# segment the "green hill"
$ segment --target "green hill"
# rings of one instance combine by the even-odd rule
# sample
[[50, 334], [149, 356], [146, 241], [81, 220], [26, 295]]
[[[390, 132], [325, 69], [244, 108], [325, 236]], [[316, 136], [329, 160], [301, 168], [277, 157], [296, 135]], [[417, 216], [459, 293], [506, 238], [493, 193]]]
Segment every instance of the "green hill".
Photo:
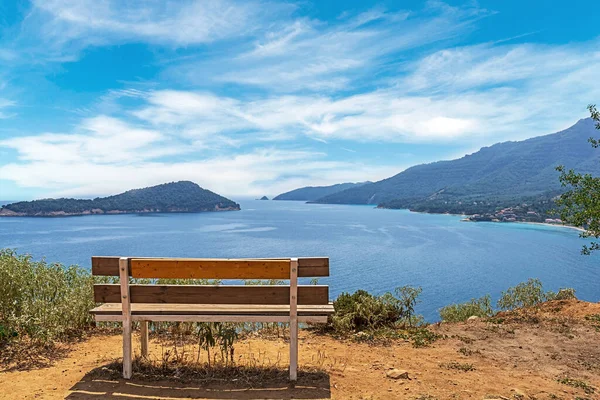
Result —
[[73, 199], [69, 198], [51, 199], [46, 199], [8, 204], [0, 208], [0, 216], [53, 216], [103, 214], [167, 212], [194, 212], [232, 210], [240, 210], [239, 204], [203, 188], [192, 182], [186, 181], [168, 183], [146, 188], [130, 190], [120, 194], [103, 198], [87, 199]]
[[482, 205], [510, 205], [525, 200], [531, 201], [545, 201], [562, 191], [555, 167], [561, 164], [584, 173], [600, 174], [600, 152], [591, 147], [586, 139], [597, 134], [592, 119], [583, 119], [564, 131], [521, 141], [506, 142], [483, 148], [476, 152], [459, 159], [415, 166], [387, 179], [325, 196], [316, 201], [320, 203], [351, 204], [375, 204], [393, 208], [408, 208], [421, 211], [442, 212], [460, 212], [469, 209], [473, 212], [482, 212]]
[[362, 186], [372, 182], [361, 182], [359, 183], [344, 183], [327, 186], [312, 186], [299, 188], [288, 192], [283, 193], [273, 198], [273, 200], [285, 200], [308, 201], [312, 202], [320, 198], [340, 192], [348, 189]]

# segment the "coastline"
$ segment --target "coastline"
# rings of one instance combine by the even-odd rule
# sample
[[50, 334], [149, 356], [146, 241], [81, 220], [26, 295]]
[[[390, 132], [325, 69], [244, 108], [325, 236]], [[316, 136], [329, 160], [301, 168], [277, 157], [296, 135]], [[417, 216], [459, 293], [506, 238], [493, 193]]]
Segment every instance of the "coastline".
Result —
[[554, 224], [539, 222], [515, 221], [474, 221], [467, 218], [463, 218], [460, 222], [475, 222], [473, 223], [482, 222], [498, 223], [507, 224], [517, 224], [538, 225], [552, 227], [565, 228], [580, 231], [578, 232], [583, 232], [587, 231], [583, 228], [577, 227], [571, 225], [559, 224]]
[[217, 206], [217, 207], [210, 209], [189, 211], [185, 210], [167, 210], [163, 211], [145, 210], [131, 210], [133, 211], [119, 210], [102, 211], [88, 210], [77, 213], [70, 213], [62, 211], [44, 212], [34, 214], [28, 213], [15, 212], [11, 210], [3, 208], [0, 209], [0, 218], [14, 218], [18, 217], [37, 218], [52, 218], [73, 217], [77, 217], [93, 215], [111, 215], [134, 214], [188, 214], [212, 212], [237, 211], [241, 211], [241, 207], [227, 207], [221, 208]]

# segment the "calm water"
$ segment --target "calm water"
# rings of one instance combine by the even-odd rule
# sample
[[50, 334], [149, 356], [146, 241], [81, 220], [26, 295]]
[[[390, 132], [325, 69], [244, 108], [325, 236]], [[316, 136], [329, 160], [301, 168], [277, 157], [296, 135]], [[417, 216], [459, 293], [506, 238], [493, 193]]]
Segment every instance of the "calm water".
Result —
[[215, 213], [93, 216], [62, 218], [0, 218], [0, 247], [15, 248], [39, 258], [89, 267], [91, 255], [171, 256], [186, 257], [254, 257], [329, 256], [331, 263], [331, 277], [320, 281], [330, 285], [332, 298], [344, 291], [353, 291], [359, 288], [381, 293], [402, 285], [418, 285], [423, 287], [422, 302], [417, 309], [431, 321], [437, 320], [439, 308], [452, 302], [463, 301], [489, 293], [495, 299], [508, 287], [532, 277], [540, 278], [548, 290], [566, 286], [576, 288], [579, 299], [600, 301], [600, 256], [583, 256], [578, 253], [583, 242], [576, 231], [564, 228], [517, 224], [471, 223], [463, 222], [456, 216], [418, 214], [399, 210], [382, 210], [367, 206], [310, 205], [299, 202], [251, 201], [241, 201], [243, 211]]

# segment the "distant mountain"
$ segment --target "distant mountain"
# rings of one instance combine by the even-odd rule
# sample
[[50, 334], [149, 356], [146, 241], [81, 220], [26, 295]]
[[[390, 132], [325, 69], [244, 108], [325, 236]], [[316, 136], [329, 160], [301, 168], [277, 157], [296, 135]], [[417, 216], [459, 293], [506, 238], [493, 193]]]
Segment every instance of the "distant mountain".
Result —
[[529, 201], [551, 198], [562, 191], [558, 178], [559, 174], [554, 168], [560, 164], [579, 172], [600, 175], [600, 151], [591, 147], [587, 140], [590, 136], [599, 136], [592, 120], [588, 118], [563, 131], [522, 141], [505, 142], [482, 148], [477, 152], [458, 159], [414, 166], [392, 177], [373, 183], [352, 188], [319, 198], [316, 202], [342, 204], [375, 204], [393, 208], [408, 208], [420, 211], [443, 212], [461, 212], [467, 209], [477, 210], [481, 204], [496, 205], [507, 204], [525, 199]]
[[366, 184], [370, 184], [372, 182], [361, 182], [357, 183], [344, 183], [327, 186], [312, 186], [299, 188], [279, 195], [273, 198], [273, 200], [285, 200], [308, 201], [314, 201], [320, 198], [340, 192], [349, 189], [359, 187]]
[[61, 216], [101, 214], [141, 213], [174, 212], [196, 212], [234, 210], [240, 210], [239, 204], [203, 188], [192, 182], [186, 181], [168, 183], [146, 188], [130, 190], [120, 194], [103, 198], [87, 199], [73, 199], [67, 198], [38, 200], [8, 204], [0, 208], [0, 216]]
[[268, 200], [270, 199], [266, 196], [264, 196], [259, 199], [260, 200]]

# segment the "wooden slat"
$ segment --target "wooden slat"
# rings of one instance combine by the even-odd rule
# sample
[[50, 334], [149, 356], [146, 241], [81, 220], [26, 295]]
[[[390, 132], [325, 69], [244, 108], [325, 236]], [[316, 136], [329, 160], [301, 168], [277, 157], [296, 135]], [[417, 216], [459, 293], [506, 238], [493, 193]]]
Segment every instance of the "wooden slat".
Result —
[[[256, 315], [170, 315], [162, 314], [160, 315], [134, 315], [131, 317], [132, 321], [161, 321], [172, 322], [176, 321], [183, 322], [269, 322], [289, 323], [289, 316], [282, 315], [280, 316]], [[303, 323], [326, 323], [329, 318], [325, 315], [310, 315], [302, 316], [298, 316], [298, 322]], [[111, 315], [97, 314], [93, 316], [97, 322], [115, 322], [122, 321], [122, 316], [118, 315]]]
[[92, 256], [92, 266], [91, 270], [93, 275], [98, 276], [119, 276], [119, 257], [112, 256], [108, 257], [102, 256]]
[[137, 278], [215, 279], [288, 279], [290, 260], [253, 260], [231, 259], [130, 259], [130, 265], [131, 277]]
[[[304, 258], [299, 258], [298, 277], [325, 277], [329, 276], [329, 258], [325, 257], [308, 257]], [[119, 257], [109, 256], [92, 256], [92, 274], [98, 276], [119, 276]], [[140, 259], [144, 257], [133, 257], [132, 258]], [[208, 279], [215, 278], [217, 277], [211, 277]]]
[[[289, 304], [290, 298], [290, 287], [273, 285], [269, 286], [253, 285], [244, 286], [210, 285], [129, 285], [131, 303], [162, 303], [185, 304], [258, 304], [266, 305]], [[298, 287], [298, 303], [302, 305], [310, 305], [329, 304], [328, 287], [320, 285], [304, 285]], [[94, 297], [96, 303], [119, 303], [121, 299], [120, 286], [115, 284], [100, 284], [94, 286]]]
[[[135, 303], [131, 305], [131, 312], [132, 316], [156, 315], [242, 315], [255, 316], [259, 315], [268, 316], [284, 316], [289, 318], [290, 309], [289, 305], [218, 305], [186, 304], [151, 304]], [[326, 305], [302, 305], [298, 306], [297, 311], [299, 316], [315, 315], [331, 315], [334, 311], [333, 305], [330, 303]], [[90, 311], [90, 313], [97, 315], [122, 315], [122, 308], [120, 303], [106, 303]]]

